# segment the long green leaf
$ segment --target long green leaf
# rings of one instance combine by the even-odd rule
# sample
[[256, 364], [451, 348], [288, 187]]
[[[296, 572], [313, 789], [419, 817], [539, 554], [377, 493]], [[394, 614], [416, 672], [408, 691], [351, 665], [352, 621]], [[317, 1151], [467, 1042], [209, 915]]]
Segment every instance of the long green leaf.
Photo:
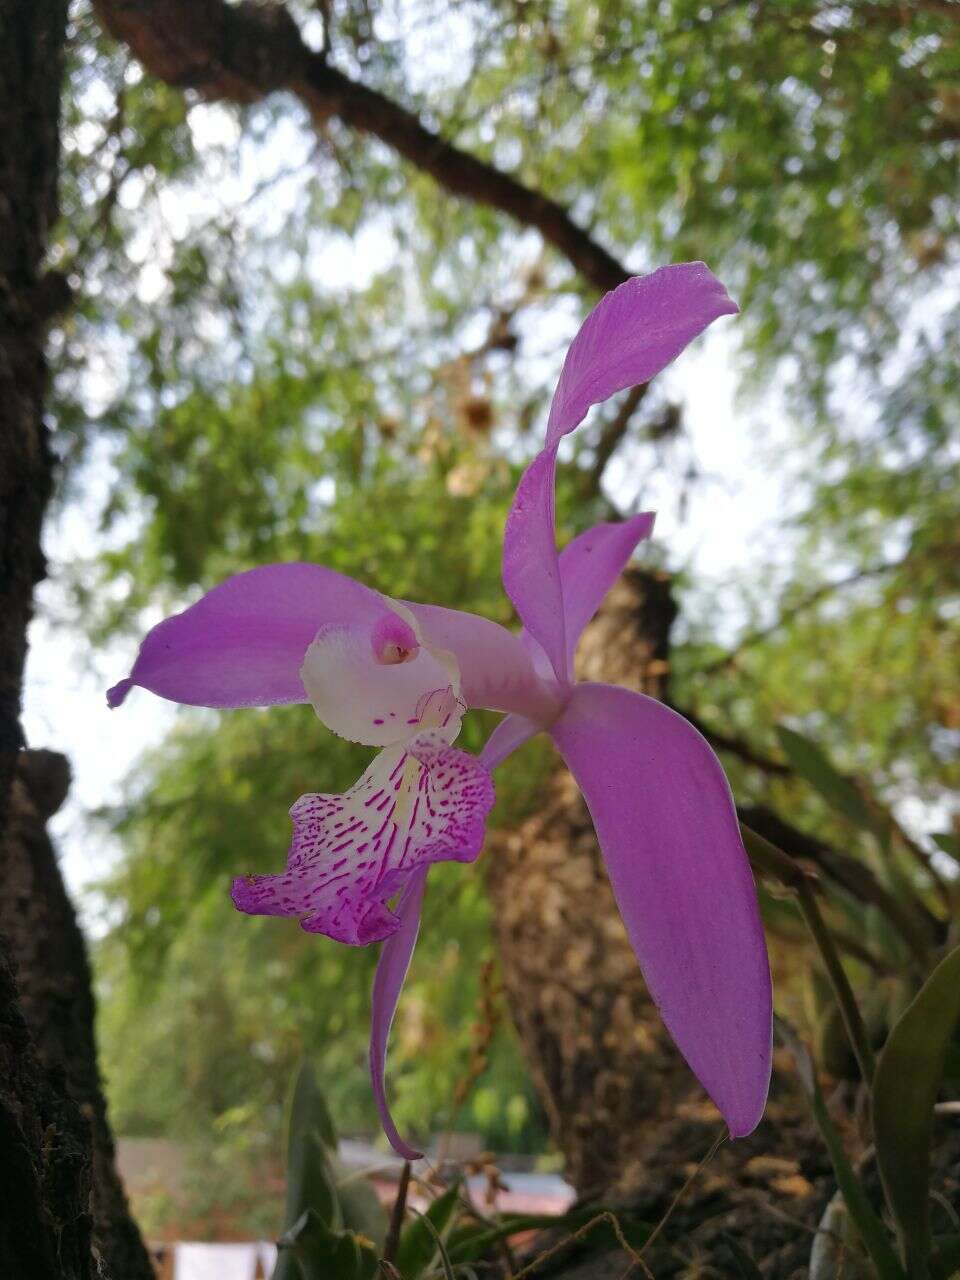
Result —
[[903, 1255], [911, 1279], [928, 1275], [928, 1261], [931, 1247], [929, 1209], [929, 1168], [934, 1106], [942, 1080], [947, 1051], [960, 1015], [960, 946], [939, 964], [896, 1024], [878, 1060], [873, 1093], [873, 1126], [879, 1168], [887, 1198], [898, 1228]]
[[953, 1280], [960, 1275], [960, 1234], [955, 1234], [947, 1237], [942, 1237], [934, 1241], [931, 1263], [931, 1267], [934, 1280]]
[[[299, 1070], [291, 1097], [286, 1178], [285, 1230], [289, 1231], [309, 1213], [331, 1230], [339, 1231], [344, 1225], [330, 1152], [335, 1147], [336, 1139], [329, 1113], [311, 1067], [304, 1061]], [[296, 1280], [298, 1272], [291, 1249], [284, 1249], [279, 1252], [272, 1280]]]
[[857, 826], [869, 831], [877, 832], [877, 819], [854, 784], [837, 770], [819, 745], [807, 737], [781, 724], [776, 731], [781, 747], [794, 768], [823, 798], [833, 808]]
[[739, 1280], [763, 1280], [762, 1274], [756, 1264], [740, 1245], [735, 1238], [728, 1233], [723, 1233], [723, 1238], [733, 1258], [736, 1270], [736, 1274]]
[[353, 1231], [333, 1231], [311, 1210], [307, 1210], [280, 1240], [280, 1256], [293, 1257], [302, 1280], [373, 1280], [379, 1269], [379, 1253], [371, 1241]]
[[830, 1117], [819, 1086], [810, 1054], [793, 1029], [782, 1019], [776, 1018], [777, 1032], [794, 1059], [801, 1083], [808, 1096], [814, 1116], [828, 1150], [838, 1184], [853, 1223], [882, 1280], [905, 1280], [905, 1276], [882, 1222], [873, 1209], [860, 1182], [848, 1160], [839, 1135]]
[[449, 1225], [460, 1195], [460, 1183], [456, 1182], [432, 1202], [424, 1214], [418, 1215], [401, 1234], [394, 1264], [404, 1280], [417, 1280], [433, 1262], [438, 1252], [437, 1243]]
[[932, 838], [942, 852], [946, 853], [960, 864], [960, 839], [952, 833], [933, 833]]
[[[572, 1232], [579, 1229], [605, 1211], [607, 1207], [602, 1204], [572, 1208], [562, 1215], [546, 1214], [524, 1214], [502, 1215], [494, 1227], [483, 1223], [473, 1223], [455, 1228], [451, 1234], [448, 1248], [454, 1263], [477, 1261], [484, 1257], [494, 1245], [518, 1233], [538, 1229], [555, 1229]], [[617, 1217], [626, 1240], [637, 1249], [645, 1244], [652, 1230], [650, 1224], [624, 1214], [622, 1210], [611, 1210]]]
[[343, 1226], [371, 1239], [382, 1249], [387, 1227], [387, 1216], [378, 1198], [373, 1185], [366, 1176], [343, 1175], [339, 1162], [334, 1161], [334, 1166], [337, 1173], [336, 1194], [340, 1204]]

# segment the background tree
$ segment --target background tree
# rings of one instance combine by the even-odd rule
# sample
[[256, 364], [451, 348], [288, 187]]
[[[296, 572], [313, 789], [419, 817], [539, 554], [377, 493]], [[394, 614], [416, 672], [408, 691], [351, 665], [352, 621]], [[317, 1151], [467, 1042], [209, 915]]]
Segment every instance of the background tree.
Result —
[[[58, 2], [25, 6], [4, 0], [0, 13], [5, 65], [0, 86], [0, 333], [0, 590], [4, 603], [0, 625], [0, 841], [5, 837], [10, 800], [22, 743], [19, 714], [26, 641], [34, 584], [44, 574], [39, 530], [51, 486], [51, 463], [43, 412], [46, 375], [43, 342], [53, 300], [63, 292], [57, 281], [43, 278], [43, 260], [49, 228], [56, 214], [59, 87], [66, 7]], [[89, 1217], [90, 1155], [85, 1123], [59, 1078], [50, 1075], [39, 1062], [21, 1011], [6, 940], [0, 935], [0, 1135], [3, 1205], [0, 1221], [0, 1264], [8, 1274], [80, 1280], [93, 1275]]]
[[91, 982], [83, 943], [44, 824], [66, 796], [70, 769], [62, 755], [23, 751], [20, 702], [34, 587], [46, 572], [40, 531], [53, 486], [54, 464], [45, 415], [48, 374], [45, 346], [48, 325], [69, 300], [69, 282], [45, 262], [57, 213], [60, 97], [66, 30], [66, 4], [50, 0], [28, 5], [4, 0], [0, 13], [4, 65], [0, 85], [0, 561], [0, 868], [5, 889], [0, 915], [0, 1141], [4, 1204], [0, 1214], [0, 1265], [7, 1275], [56, 1280], [93, 1276], [101, 1259], [109, 1275], [147, 1279], [153, 1272], [117, 1179], [94, 1045]]

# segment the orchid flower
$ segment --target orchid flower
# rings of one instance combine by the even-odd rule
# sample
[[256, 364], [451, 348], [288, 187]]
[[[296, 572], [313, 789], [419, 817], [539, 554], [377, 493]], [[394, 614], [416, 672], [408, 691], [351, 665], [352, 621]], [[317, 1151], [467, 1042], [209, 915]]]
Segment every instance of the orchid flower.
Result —
[[[338, 736], [380, 749], [360, 780], [343, 795], [304, 795], [292, 806], [293, 835], [284, 872], [240, 877], [233, 882], [232, 901], [242, 913], [298, 917], [302, 928], [351, 944], [383, 943], [373, 987], [370, 1065], [377, 1108], [390, 1143], [406, 1159], [419, 1156], [398, 1134], [386, 1101], [384, 1075], [389, 1031], [417, 937], [427, 870], [437, 860], [474, 861], [494, 795], [491, 773], [536, 732], [549, 733], [586, 798], [626, 930], [653, 998], [674, 1040], [736, 1137], [752, 1132], [764, 1110], [771, 1065], [771, 983], [756, 894], [725, 773], [705, 739], [675, 711], [638, 692], [599, 683], [574, 683], [572, 662], [579, 636], [653, 524], [652, 514], [595, 526], [556, 552], [553, 488], [558, 446], [595, 404], [658, 373], [713, 321], [738, 309], [703, 263], [673, 265], [628, 281], [604, 297], [589, 315], [567, 353], [550, 411], [544, 447], [521, 478], [504, 530], [503, 583], [524, 628], [519, 636], [486, 619], [442, 607], [395, 600], [322, 566], [302, 562], [264, 566], [234, 576], [147, 634], [130, 675], [107, 693], [116, 708], [135, 684], [179, 703], [220, 708], [310, 702], [322, 722]], [[506, 712], [478, 758], [453, 746], [464, 713], [474, 707]]]

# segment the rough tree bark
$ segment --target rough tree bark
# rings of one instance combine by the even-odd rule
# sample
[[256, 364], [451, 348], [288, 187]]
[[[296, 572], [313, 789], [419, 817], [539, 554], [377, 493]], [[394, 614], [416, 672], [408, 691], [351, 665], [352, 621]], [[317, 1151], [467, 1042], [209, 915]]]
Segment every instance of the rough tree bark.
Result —
[[[0, 1275], [11, 1280], [82, 1280], [102, 1274], [92, 1241], [91, 1190], [96, 1179], [98, 1208], [107, 1215], [97, 1228], [105, 1255], [123, 1232], [136, 1238], [112, 1275], [118, 1280], [146, 1280], [152, 1273], [141, 1243], [144, 1267], [135, 1267], [137, 1237], [121, 1199], [109, 1195], [112, 1151], [96, 1072], [88, 969], [79, 932], [43, 824], [43, 812], [56, 809], [57, 766], [43, 772], [40, 755], [23, 752], [20, 702], [34, 587], [45, 572], [40, 530], [53, 485], [53, 463], [43, 412], [48, 373], [44, 351], [48, 322], [69, 296], [64, 280], [43, 270], [48, 234], [57, 214], [60, 99], [67, 0], [0, 0], [0, 437], [0, 878], [4, 887], [0, 944]], [[91, 1158], [91, 1124], [98, 1137], [96, 1160]], [[47, 753], [47, 765], [63, 758]]]
[[115, 1163], [115, 1149], [98, 1068], [94, 1028], [95, 1010], [91, 974], [84, 940], [67, 893], [45, 824], [66, 798], [71, 771], [66, 757], [46, 750], [23, 750], [11, 793], [7, 832], [0, 846], [0, 871], [5, 891], [0, 897], [0, 930], [6, 937], [15, 960], [21, 1007], [42, 1064], [62, 1076], [89, 1127], [92, 1140], [92, 1186], [93, 1244], [107, 1275], [113, 1280], [153, 1280], [154, 1270], [137, 1227], [132, 1218]]
[[[48, 307], [42, 265], [48, 230], [55, 217], [59, 145], [59, 99], [67, 0], [0, 0], [0, 47], [4, 52], [0, 83], [0, 605], [0, 834], [5, 829], [8, 801], [22, 743], [19, 714], [26, 641], [34, 585], [44, 573], [39, 534], [52, 483], [51, 459], [42, 414], [46, 375], [43, 347]], [[0, 939], [0, 1274], [16, 1280], [86, 1280], [94, 1275], [89, 1210], [90, 1164], [88, 1127], [62, 1081], [39, 1063], [19, 1005], [6, 944]]]
[[59, 100], [67, 0], [0, 0], [0, 46], [4, 54], [0, 81], [0, 601], [0, 828], [2, 832], [6, 803], [22, 741], [19, 717], [27, 628], [32, 612], [34, 586], [44, 575], [40, 528], [52, 488], [52, 461], [42, 412], [47, 378], [44, 343], [50, 312], [50, 287], [42, 272], [48, 230], [55, 219], [59, 148]]
[[[534, 815], [513, 832], [494, 834], [485, 858], [506, 995], [522, 1048], [565, 1163], [565, 1175], [585, 1200], [600, 1200], [655, 1223], [722, 1130], [722, 1122], [668, 1036], [640, 974], [605, 873], [589, 814], [570, 775], [561, 767]], [[672, 1227], [646, 1261], [659, 1280], [674, 1276], [739, 1274], [725, 1237], [733, 1234], [763, 1265], [763, 1275], [780, 1280], [805, 1275], [812, 1231], [832, 1190], [829, 1161], [788, 1076], [777, 1080], [767, 1118], [750, 1138], [725, 1146], [673, 1214]], [[628, 686], [664, 700], [669, 696], [670, 629], [677, 613], [668, 576], [628, 569], [585, 632], [578, 654], [578, 677]], [[570, 1280], [617, 1280], [626, 1270], [622, 1251], [600, 1244], [582, 1257], [561, 1255], [548, 1274]]]
[[[494, 835], [486, 860], [506, 992], [524, 1053], [545, 1106], [554, 1138], [564, 1157], [566, 1176], [583, 1196], [594, 1197], [615, 1188], [637, 1156], [638, 1120], [653, 1119], [687, 1101], [694, 1107], [702, 1095], [662, 1025], [641, 976], [610, 889], [587, 809], [569, 773], [560, 769], [534, 815], [513, 832]], [[630, 569], [612, 591], [600, 613], [585, 633], [578, 652], [578, 676], [632, 687], [662, 699], [668, 691], [670, 629], [677, 612], [667, 576]]]

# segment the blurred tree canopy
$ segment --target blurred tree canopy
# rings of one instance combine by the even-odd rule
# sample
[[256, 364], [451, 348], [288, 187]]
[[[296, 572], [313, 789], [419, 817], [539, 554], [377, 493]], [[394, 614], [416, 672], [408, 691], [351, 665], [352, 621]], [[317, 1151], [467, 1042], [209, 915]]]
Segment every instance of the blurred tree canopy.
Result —
[[[889, 807], [917, 801], [939, 816], [959, 780], [958, 493], [960, 350], [960, 9], [951, 3], [550, 0], [288, 1], [299, 36], [266, 5], [249, 10], [265, 31], [303, 43], [312, 68], [379, 95], [366, 126], [342, 84], [322, 112], [303, 88], [307, 72], [251, 81], [248, 67], [171, 87], [105, 33], [88, 3], [74, 6], [66, 105], [63, 216], [52, 260], [72, 284], [76, 304], [54, 333], [55, 421], [68, 479], [64, 501], [91, 502], [106, 471], [102, 555], [71, 567], [75, 603], [92, 642], [129, 634], [239, 569], [280, 559], [317, 559], [389, 592], [511, 619], [498, 583], [502, 523], [520, 468], [535, 450], [563, 350], [607, 272], [703, 257], [742, 303], [736, 370], [746, 394], [777, 388], [790, 445], [770, 459], [802, 510], [773, 530], [763, 573], [705, 582], [658, 545], [659, 563], [681, 575], [684, 628], [672, 660], [677, 703], [769, 762], [784, 763], [775, 727], [786, 720], [814, 737]], [[286, 842], [285, 809], [302, 791], [342, 790], [363, 767], [359, 750], [319, 732], [308, 707], [183, 716], [163, 747], [136, 765], [128, 805], [111, 819], [125, 854], [103, 891], [110, 928], [98, 947], [106, 1060], [119, 1131], [196, 1130], [252, 1113], [274, 1128], [288, 1070], [304, 1045], [316, 1052], [341, 1129], [371, 1120], [362, 1062], [372, 958], [264, 920], [236, 921], [226, 893], [230, 875], [279, 865]], [[429, 891], [428, 923], [395, 1035], [396, 1114], [408, 1126], [441, 1125], [468, 1063], [490, 938], [480, 872], [444, 867]], [[594, 417], [562, 472], [558, 508], [563, 538], [630, 500], [608, 476], [664, 468], [685, 484], [691, 448], [672, 397], [680, 379]], [[610, 264], [594, 272], [496, 199], [394, 144], [405, 112], [488, 168], [557, 203]], [[531, 1090], [505, 1028], [459, 1122], [514, 1148], [543, 1139]], [[799, 825], [873, 856], [797, 776], [745, 763], [743, 751], [726, 757], [739, 797], [770, 804]], [[552, 760], [530, 747], [498, 787], [504, 823], [534, 801]], [[692, 483], [689, 519], [709, 521], [709, 491]], [[463, 742], [475, 749], [485, 727], [473, 716]]]

